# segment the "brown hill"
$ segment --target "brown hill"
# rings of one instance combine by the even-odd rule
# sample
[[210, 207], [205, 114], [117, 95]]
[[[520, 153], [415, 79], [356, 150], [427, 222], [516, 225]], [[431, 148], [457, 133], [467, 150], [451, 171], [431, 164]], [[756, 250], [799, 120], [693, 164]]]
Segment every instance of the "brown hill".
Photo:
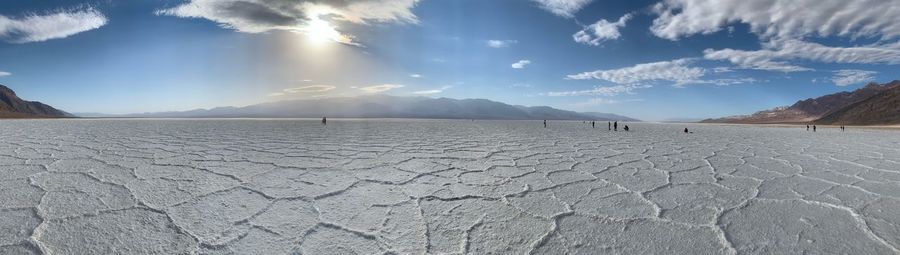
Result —
[[821, 124], [848, 125], [873, 125], [900, 124], [900, 86], [895, 86], [890, 89], [859, 102], [853, 104], [831, 113], [814, 122]]
[[708, 119], [701, 122], [709, 123], [730, 123], [753, 124], [790, 123], [800, 123], [813, 122], [830, 114], [841, 110], [852, 105], [868, 99], [883, 92], [900, 87], [900, 81], [895, 81], [881, 85], [874, 83], [870, 83], [864, 87], [851, 92], [841, 92], [799, 101], [789, 107], [782, 107], [758, 112], [751, 115], [730, 117], [715, 119]]
[[48, 105], [39, 102], [27, 101], [23, 100], [16, 95], [14, 91], [5, 86], [0, 85], [0, 118], [45, 118], [68, 117], [72, 117], [72, 115], [63, 111], [54, 108]]

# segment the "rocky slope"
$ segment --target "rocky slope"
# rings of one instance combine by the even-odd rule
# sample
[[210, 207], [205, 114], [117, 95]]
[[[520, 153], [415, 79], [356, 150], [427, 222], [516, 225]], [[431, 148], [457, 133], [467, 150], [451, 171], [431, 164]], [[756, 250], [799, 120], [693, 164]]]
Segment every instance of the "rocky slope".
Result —
[[18, 97], [14, 91], [4, 85], [0, 85], [0, 118], [42, 118], [65, 117], [72, 117], [72, 115], [48, 105], [38, 102], [24, 100]]
[[900, 124], [900, 86], [893, 86], [892, 88], [869, 98], [853, 104], [831, 113], [817, 120], [816, 123], [824, 124], [847, 125], [867, 125], [890, 124]]
[[[749, 115], [728, 117], [716, 119], [708, 119], [701, 122], [710, 123], [768, 124], [773, 123], [805, 123], [809, 122], [824, 123], [839, 123], [853, 125], [892, 124], [898, 123], [897, 109], [900, 108], [896, 103], [891, 104], [891, 98], [888, 94], [900, 88], [900, 81], [894, 81], [884, 84], [870, 83], [864, 87], [851, 92], [842, 92], [799, 101], [788, 107], [783, 107], [762, 111]], [[877, 109], [878, 113], [870, 112]], [[859, 105], [864, 102], [869, 102], [864, 105]], [[875, 98], [881, 98], [878, 100], [870, 100]]]

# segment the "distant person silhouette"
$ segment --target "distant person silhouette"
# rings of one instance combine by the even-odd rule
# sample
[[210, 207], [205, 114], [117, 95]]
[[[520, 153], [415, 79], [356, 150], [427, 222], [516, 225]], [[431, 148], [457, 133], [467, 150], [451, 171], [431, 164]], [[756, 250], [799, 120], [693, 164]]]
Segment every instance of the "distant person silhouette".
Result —
[[807, 131], [809, 131], [810, 127], [808, 124], [806, 127]]
[[608, 130], [612, 130], [611, 125], [612, 125], [611, 122], [608, 122]]
[[327, 123], [327, 119], [324, 117], [323, 116], [321, 123], [323, 124], [321, 125], [326, 125]]
[[688, 128], [685, 128], [684, 131], [684, 133], [689, 133], [689, 132]]
[[816, 132], [816, 128], [817, 129], [815, 124], [814, 126], [813, 124], [813, 131]]
[[616, 131], [617, 131], [618, 125], [616, 120], [613, 124], [613, 130]]
[[543, 120], [543, 124], [544, 128], [547, 128], [547, 121], [545, 120]]
[[625, 125], [624, 127], [624, 131], [629, 131], [629, 129], [628, 125]]
[[593, 121], [591, 122], [592, 128], [595, 128], [595, 121]]

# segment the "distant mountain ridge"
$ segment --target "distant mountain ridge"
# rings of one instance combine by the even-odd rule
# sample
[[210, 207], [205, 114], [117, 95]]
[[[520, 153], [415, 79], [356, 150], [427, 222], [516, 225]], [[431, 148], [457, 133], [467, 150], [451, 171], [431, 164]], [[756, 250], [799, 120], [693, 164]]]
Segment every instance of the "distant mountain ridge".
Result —
[[13, 90], [1, 84], [0, 85], [0, 118], [45, 118], [68, 117], [73, 117], [73, 115], [40, 102], [28, 101], [19, 98]]
[[856, 125], [900, 124], [900, 104], [898, 104], [900, 89], [900, 81], [896, 80], [885, 84], [870, 83], [861, 88], [851, 92], [841, 92], [799, 101], [788, 107], [781, 107], [769, 110], [760, 111], [750, 115], [729, 117], [703, 120], [702, 122], [709, 123], [771, 124], [776, 123], [810, 123]]
[[117, 117], [155, 117], [178, 118], [235, 118], [239, 117], [258, 118], [317, 118], [324, 117], [343, 118], [421, 118], [444, 119], [490, 119], [513, 120], [590, 120], [613, 121], [639, 121], [632, 118], [613, 114], [601, 113], [582, 113], [543, 106], [519, 106], [483, 99], [462, 99], [390, 96], [384, 95], [282, 101], [258, 104], [242, 107], [223, 107], [176, 112], [145, 113], [122, 115]]

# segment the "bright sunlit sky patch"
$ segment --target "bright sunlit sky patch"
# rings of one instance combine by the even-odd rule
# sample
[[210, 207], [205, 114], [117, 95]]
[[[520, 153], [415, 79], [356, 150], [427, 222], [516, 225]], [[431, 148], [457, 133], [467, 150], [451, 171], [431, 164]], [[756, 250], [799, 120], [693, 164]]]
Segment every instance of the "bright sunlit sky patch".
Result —
[[23, 98], [40, 101], [71, 112], [129, 113], [246, 105], [279, 100], [376, 94], [461, 98], [484, 98], [519, 105], [546, 105], [569, 110], [610, 112], [648, 120], [715, 117], [747, 113], [792, 103], [799, 99], [858, 88], [871, 81], [885, 82], [899, 78], [900, 52], [900, 2], [893, 0], [718, 0], [597, 1], [583, 0], [139, 0], [135, 1], [3, 1], [0, 5], [0, 83], [13, 88]]

